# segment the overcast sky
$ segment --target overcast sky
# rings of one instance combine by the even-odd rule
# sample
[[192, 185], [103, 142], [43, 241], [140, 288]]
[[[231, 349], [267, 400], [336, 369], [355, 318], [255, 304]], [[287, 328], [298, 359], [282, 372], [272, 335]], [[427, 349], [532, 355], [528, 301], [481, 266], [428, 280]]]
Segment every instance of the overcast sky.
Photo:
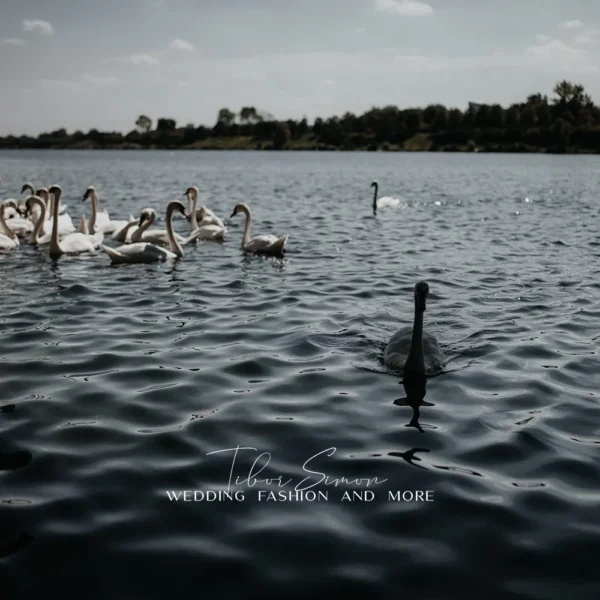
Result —
[[537, 92], [550, 94], [554, 83], [562, 77], [582, 84], [600, 104], [600, 2], [589, 0], [433, 0], [426, 2], [403, 0], [90, 0], [1, 0], [0, 41], [0, 134], [35, 134], [64, 127], [69, 131], [92, 129], [130, 131], [138, 115], [175, 118], [177, 122], [213, 125], [219, 108], [225, 106], [236, 112], [247, 104], [270, 112], [278, 118], [326, 117], [390, 104], [405, 107], [437, 103], [464, 108], [469, 101], [507, 105]]

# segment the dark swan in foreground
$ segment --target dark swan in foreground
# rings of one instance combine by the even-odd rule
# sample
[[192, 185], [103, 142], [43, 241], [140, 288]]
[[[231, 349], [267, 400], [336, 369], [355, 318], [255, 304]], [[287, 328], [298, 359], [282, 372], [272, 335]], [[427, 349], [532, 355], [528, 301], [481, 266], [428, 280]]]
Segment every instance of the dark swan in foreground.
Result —
[[399, 205], [400, 201], [399, 199], [386, 196], [378, 198], [378, 190], [379, 186], [377, 181], [373, 181], [370, 187], [374, 187], [373, 204], [372, 204], [374, 216], [377, 212], [377, 208], [391, 207], [395, 207]]
[[403, 371], [404, 375], [413, 374], [431, 375], [442, 369], [444, 362], [444, 355], [434, 335], [423, 331], [423, 314], [426, 308], [426, 301], [429, 291], [429, 285], [422, 280], [414, 287], [415, 309], [413, 326], [407, 326], [396, 332], [384, 350], [383, 360], [386, 366], [394, 370]]

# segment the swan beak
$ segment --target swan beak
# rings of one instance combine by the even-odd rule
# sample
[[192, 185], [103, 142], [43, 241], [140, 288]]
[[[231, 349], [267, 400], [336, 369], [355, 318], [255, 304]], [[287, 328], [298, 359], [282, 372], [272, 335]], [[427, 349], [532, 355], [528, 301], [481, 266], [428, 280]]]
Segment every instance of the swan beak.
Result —
[[419, 295], [418, 300], [419, 311], [421, 312], [425, 312], [426, 308], [426, 297], [423, 295]]
[[25, 190], [29, 188], [27, 186], [23, 186], [20, 193], [23, 194]]
[[230, 219], [234, 217], [237, 213], [235, 211], [230, 215]]

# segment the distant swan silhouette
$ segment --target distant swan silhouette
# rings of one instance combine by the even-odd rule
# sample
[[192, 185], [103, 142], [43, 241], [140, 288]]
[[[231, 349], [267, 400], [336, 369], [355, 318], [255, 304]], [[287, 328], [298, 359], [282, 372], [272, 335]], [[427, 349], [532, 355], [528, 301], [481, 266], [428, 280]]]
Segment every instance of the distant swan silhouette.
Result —
[[426, 301], [429, 291], [429, 286], [425, 281], [421, 281], [414, 287], [415, 309], [413, 326], [405, 327], [395, 333], [384, 350], [383, 360], [386, 366], [395, 370], [403, 371], [405, 376], [412, 373], [430, 375], [441, 369], [444, 362], [444, 355], [434, 335], [423, 331], [423, 314], [426, 308]]
[[373, 213], [376, 214], [378, 208], [390, 207], [394, 207], [399, 205], [400, 201], [399, 199], [386, 196], [382, 197], [378, 199], [378, 192], [379, 186], [377, 182], [373, 181], [370, 187], [374, 187], [373, 204]]
[[236, 205], [230, 218], [241, 212], [245, 213], [246, 217], [246, 222], [242, 242], [242, 248], [249, 253], [280, 256], [285, 252], [285, 244], [288, 238], [287, 234], [278, 238], [274, 235], [270, 234], [266, 234], [260, 235], [250, 238], [250, 233], [252, 217], [249, 206], [245, 203], [241, 203]]

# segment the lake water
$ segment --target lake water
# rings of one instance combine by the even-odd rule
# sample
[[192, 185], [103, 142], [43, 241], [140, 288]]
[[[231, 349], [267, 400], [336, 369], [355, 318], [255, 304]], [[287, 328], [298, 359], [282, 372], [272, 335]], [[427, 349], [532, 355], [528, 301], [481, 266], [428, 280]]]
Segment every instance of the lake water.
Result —
[[[94, 184], [111, 217], [123, 219], [149, 206], [160, 212], [194, 183], [201, 188], [200, 200], [226, 220], [237, 202], [247, 201], [254, 212], [253, 233], [290, 234], [286, 259], [244, 258], [240, 247], [244, 216], [231, 218], [226, 242], [186, 246], [184, 258], [174, 264], [112, 266], [106, 253], [50, 260], [47, 249], [27, 245], [0, 257], [0, 568], [5, 598], [40, 598], [53, 589], [82, 598], [147, 599], [188, 594], [226, 598], [306, 597], [313, 592], [358, 592], [370, 598], [457, 598], [474, 591], [493, 598], [598, 598], [600, 412], [598, 407], [600, 316], [599, 158], [481, 154], [0, 151], [1, 197], [17, 197], [23, 181], [60, 186], [74, 224], [90, 206], [80, 200], [87, 186]], [[401, 379], [382, 365], [382, 349], [395, 330], [413, 321], [413, 286], [422, 279], [431, 286], [424, 326], [437, 336], [448, 358], [444, 374], [429, 379], [418, 415], [406, 402]], [[290, 492], [305, 478], [316, 484], [321, 472], [330, 478], [310, 489], [327, 492], [328, 500], [269, 500], [268, 490]], [[244, 500], [207, 501], [207, 492], [227, 490], [233, 455], [225, 449], [251, 447], [238, 453], [230, 492], [243, 491]], [[370, 182], [378, 179], [381, 195], [400, 197], [401, 205], [372, 216]], [[170, 500], [167, 491], [197, 490], [196, 501]], [[374, 500], [343, 500], [343, 492], [370, 489]], [[379, 478], [368, 489], [333, 479]], [[269, 482], [243, 481], [260, 453], [256, 468]], [[434, 501], [409, 501], [420, 490]], [[404, 501], [389, 497], [407, 491]]]

